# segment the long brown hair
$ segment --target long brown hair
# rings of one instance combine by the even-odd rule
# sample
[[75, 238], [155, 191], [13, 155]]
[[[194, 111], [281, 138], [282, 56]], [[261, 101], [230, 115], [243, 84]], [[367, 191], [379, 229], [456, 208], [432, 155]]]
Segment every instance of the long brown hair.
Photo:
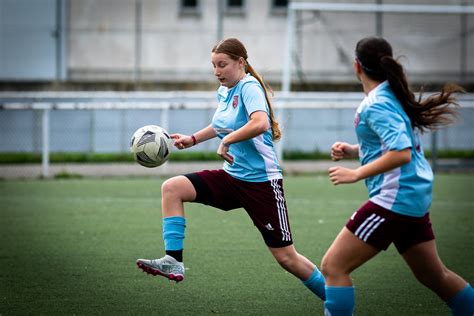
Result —
[[368, 37], [360, 40], [356, 46], [356, 55], [357, 61], [361, 66], [365, 74], [374, 81], [381, 81], [388, 80], [391, 88], [411, 121], [413, 127], [417, 128], [422, 132], [427, 129], [432, 130], [436, 129], [454, 122], [458, 115], [457, 109], [459, 106], [453, 94], [464, 92], [463, 88], [454, 84], [447, 84], [443, 87], [441, 92], [429, 96], [423, 100], [421, 92], [417, 101], [414, 94], [410, 89], [404, 70], [401, 64], [393, 57], [391, 45], [384, 39], [379, 37]]
[[269, 92], [273, 94], [272, 89], [264, 82], [262, 78], [253, 68], [247, 61], [248, 57], [246, 49], [242, 42], [235, 38], [228, 38], [221, 41], [214, 46], [211, 53], [223, 53], [228, 55], [232, 59], [237, 61], [239, 58], [243, 58], [245, 62], [245, 72], [250, 74], [258, 80], [264, 91], [265, 97], [269, 108], [270, 120], [271, 127], [273, 140], [279, 140], [281, 137], [281, 133], [278, 122], [275, 117], [271, 100], [269, 96]]

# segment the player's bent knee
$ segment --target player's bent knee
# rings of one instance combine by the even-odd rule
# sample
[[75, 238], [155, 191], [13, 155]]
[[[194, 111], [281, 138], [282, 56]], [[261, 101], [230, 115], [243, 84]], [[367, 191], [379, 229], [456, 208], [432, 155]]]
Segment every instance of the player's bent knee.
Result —
[[278, 255], [276, 256], [275, 257], [276, 261], [282, 266], [288, 266], [291, 262], [291, 258], [289, 256], [283, 255]]
[[194, 199], [196, 194], [194, 187], [191, 183], [186, 177], [182, 176], [177, 176], [167, 180], [163, 183], [161, 187], [162, 197], [165, 199], [178, 199], [182, 201], [190, 201]]
[[295, 263], [298, 258], [298, 257], [288, 252], [284, 251], [273, 251], [272, 253], [277, 262], [283, 267], [286, 268], [290, 267]]
[[328, 262], [324, 257], [321, 263], [320, 269], [322, 274], [326, 277], [329, 275], [330, 271], [330, 265], [329, 267]]
[[167, 180], [162, 184], [161, 188], [162, 196], [165, 197], [170, 197], [172, 196], [177, 197], [181, 195], [182, 191], [184, 188], [180, 185], [180, 181], [179, 177], [174, 177]]
[[429, 288], [435, 290], [449, 283], [449, 276], [450, 271], [446, 269], [442, 269], [434, 273], [430, 273], [422, 272], [415, 274], [416, 277], [419, 282]]
[[161, 187], [161, 192], [163, 197], [171, 195], [176, 193], [176, 191], [175, 178], [170, 178], [163, 183]]
[[332, 259], [325, 256], [322, 261], [321, 266], [321, 271], [325, 278], [326, 277], [337, 276], [345, 274], [345, 271], [339, 267], [338, 266]]

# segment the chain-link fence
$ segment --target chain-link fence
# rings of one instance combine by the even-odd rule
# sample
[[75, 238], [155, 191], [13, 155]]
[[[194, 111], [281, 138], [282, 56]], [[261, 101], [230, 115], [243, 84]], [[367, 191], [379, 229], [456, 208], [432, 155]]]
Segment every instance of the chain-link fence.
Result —
[[[8, 177], [14, 176], [25, 177], [45, 175], [53, 176], [49, 169], [55, 166], [56, 162], [49, 162], [50, 155], [57, 153], [73, 154], [118, 153], [128, 154], [130, 137], [137, 128], [151, 124], [160, 125], [170, 132], [191, 134], [208, 125], [212, 118], [216, 105], [213, 93], [180, 92], [175, 94], [159, 93], [101, 94], [97, 93], [77, 94], [71, 93], [50, 95], [46, 93], [33, 95], [23, 94], [3, 94], [0, 98], [2, 105], [0, 112], [0, 156], [9, 157], [19, 155], [18, 161], [24, 161], [21, 155], [34, 155], [43, 157], [43, 162], [37, 162], [32, 165], [16, 165], [14, 174], [8, 173]], [[280, 154], [298, 153], [302, 157], [311, 157], [310, 153], [328, 153], [333, 142], [338, 141], [356, 142], [353, 124], [355, 110], [363, 95], [359, 93], [293, 93], [283, 96], [276, 96], [275, 105], [284, 135], [277, 147]], [[425, 150], [431, 152], [435, 149], [434, 157], [442, 153], [451, 152], [451, 157], [461, 158], [470, 155], [474, 149], [473, 131], [474, 121], [474, 95], [467, 94], [461, 97], [460, 119], [455, 125], [437, 132], [435, 139], [432, 133], [426, 133], [423, 137]], [[188, 151], [215, 152], [218, 142], [215, 138], [190, 149]], [[6, 167], [14, 167], [3, 159], [1, 177], [7, 177]], [[466, 160], [450, 160], [456, 168], [466, 166]]]

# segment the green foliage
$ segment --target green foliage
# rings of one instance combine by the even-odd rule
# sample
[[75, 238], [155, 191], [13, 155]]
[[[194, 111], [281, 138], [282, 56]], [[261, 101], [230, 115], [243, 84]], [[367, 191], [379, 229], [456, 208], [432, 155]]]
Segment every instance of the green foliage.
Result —
[[59, 172], [54, 175], [54, 178], [59, 179], [78, 179], [83, 178], [83, 176], [79, 174], [70, 173], [64, 170]]
[[[80, 163], [89, 162], [116, 162], [133, 161], [133, 156], [129, 153], [91, 153], [59, 152], [54, 152], [49, 154], [49, 161], [52, 163], [63, 163], [70, 162], [68, 163], [76, 162], [74, 163], [82, 162]], [[34, 163], [40, 163], [42, 157], [40, 153], [0, 153], [0, 164], [11, 164]]]
[[[164, 179], [148, 178], [90, 179], [73, 179], [0, 181], [0, 314], [11, 315], [41, 314], [48, 315], [146, 314], [161, 315], [199, 315], [222, 314], [257, 315], [323, 315], [323, 304], [293, 276], [282, 269], [274, 260], [248, 216], [242, 209], [224, 212], [200, 204], [186, 203], [186, 234], [184, 259], [187, 270], [184, 282], [175, 285], [162, 278], [146, 275], [135, 267], [136, 258], [158, 258], [164, 253], [161, 237], [160, 186]], [[366, 200], [367, 194], [363, 184], [332, 186], [327, 177], [285, 177], [285, 193], [295, 245], [299, 252], [319, 265], [323, 255], [354, 210]], [[450, 315], [445, 303], [416, 281], [394, 248], [390, 248], [351, 274], [356, 290], [356, 315]], [[472, 175], [437, 175], [431, 216], [440, 255], [446, 265], [472, 283], [474, 279], [474, 230], [472, 219], [474, 204]]]
[[[107, 162], [130, 162], [134, 160], [130, 153], [74, 153], [56, 152], [50, 154], [50, 163], [84, 163], [91, 162], [96, 163]], [[214, 151], [176, 151], [171, 154], [171, 160], [176, 162], [181, 161], [214, 161], [221, 160]], [[12, 164], [41, 163], [41, 153], [0, 153], [0, 164]], [[316, 150], [307, 152], [299, 151], [285, 151], [282, 157], [286, 160], [324, 160], [329, 159], [330, 155], [326, 152], [321, 152]], [[444, 150], [437, 153], [437, 158], [449, 158], [474, 159], [474, 150]], [[432, 154], [427, 150], [425, 155], [429, 158]]]
[[[474, 150], [442, 150], [437, 152], [437, 157], [439, 158], [454, 159], [474, 159]], [[430, 159], [432, 155], [430, 150], [425, 150], [425, 156]]]
[[325, 152], [321, 152], [317, 150], [313, 151], [284, 151], [283, 155], [283, 159], [286, 160], [321, 160], [330, 159], [330, 153]]

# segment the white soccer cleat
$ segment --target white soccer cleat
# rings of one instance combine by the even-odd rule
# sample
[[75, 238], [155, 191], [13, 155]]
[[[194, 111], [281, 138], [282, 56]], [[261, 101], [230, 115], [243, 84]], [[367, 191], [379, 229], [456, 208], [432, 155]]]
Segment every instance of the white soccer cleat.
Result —
[[184, 264], [181, 262], [179, 262], [174, 258], [166, 254], [163, 258], [157, 259], [137, 259], [136, 263], [139, 268], [148, 274], [152, 274], [154, 276], [160, 275], [165, 277], [171, 280], [178, 282], [184, 280]]

